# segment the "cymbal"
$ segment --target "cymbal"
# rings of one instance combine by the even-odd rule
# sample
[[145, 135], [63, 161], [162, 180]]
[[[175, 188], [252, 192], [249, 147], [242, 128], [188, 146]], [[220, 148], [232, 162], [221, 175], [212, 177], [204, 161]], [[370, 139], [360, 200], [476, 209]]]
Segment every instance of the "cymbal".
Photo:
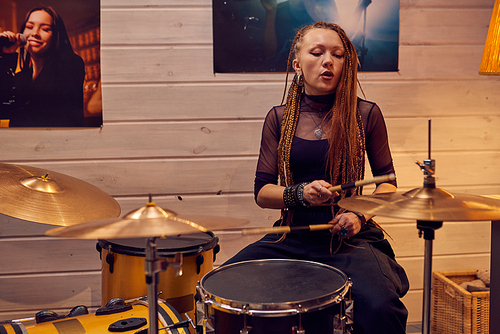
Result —
[[5, 164], [1, 163], [0, 168], [0, 213], [10, 216], [30, 221], [52, 225], [67, 226], [91, 220], [116, 217], [120, 215], [121, 208], [114, 198], [100, 189], [90, 184], [75, 178], [49, 170], [21, 165]]
[[60, 237], [86, 239], [110, 239], [164, 237], [168, 236], [204, 232], [222, 227], [240, 226], [246, 224], [247, 220], [219, 217], [197, 216], [181, 216], [172, 211], [164, 209], [151, 202], [142, 207], [127, 214], [121, 218], [115, 219], [105, 219], [93, 221], [71, 226], [55, 228], [47, 231], [45, 235]]
[[464, 194], [453, 194], [438, 188], [416, 188], [404, 193], [391, 193], [356, 196], [343, 199], [339, 201], [338, 205], [345, 209], [371, 215], [377, 215], [405, 219], [425, 221], [467, 221], [500, 220], [500, 200], [493, 198], [483, 196]]

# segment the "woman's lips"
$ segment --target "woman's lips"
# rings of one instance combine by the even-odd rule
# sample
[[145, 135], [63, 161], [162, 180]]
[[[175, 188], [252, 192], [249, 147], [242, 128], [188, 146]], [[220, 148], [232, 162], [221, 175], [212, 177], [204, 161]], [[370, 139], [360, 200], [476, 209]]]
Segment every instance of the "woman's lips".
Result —
[[333, 73], [329, 71], [324, 71], [326, 72], [321, 73], [321, 77], [328, 79], [332, 79], [333, 77]]

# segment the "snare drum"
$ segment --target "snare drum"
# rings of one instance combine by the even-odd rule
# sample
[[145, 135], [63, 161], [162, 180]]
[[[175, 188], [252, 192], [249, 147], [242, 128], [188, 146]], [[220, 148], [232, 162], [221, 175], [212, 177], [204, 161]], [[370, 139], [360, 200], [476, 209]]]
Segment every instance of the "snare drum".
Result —
[[[212, 270], [216, 255], [219, 250], [218, 239], [212, 232], [174, 236], [170, 236], [156, 240], [157, 248], [157, 258], [172, 261], [175, 254], [179, 253], [183, 254], [182, 276], [176, 276], [173, 267], [159, 274], [158, 289], [161, 293], [159, 298], [165, 300], [181, 314], [187, 313], [194, 320], [194, 298], [197, 282], [207, 273]], [[148, 295], [145, 272], [145, 255], [146, 239], [138, 239], [125, 239], [99, 240], [97, 246], [101, 254], [102, 267], [101, 288], [102, 292], [101, 301], [102, 307], [113, 298], [131, 299]]]
[[[345, 298], [351, 286], [351, 282], [345, 274], [336, 268], [315, 262], [298, 260], [271, 259], [240, 262], [217, 268], [204, 276], [197, 287], [202, 300], [204, 322], [214, 329], [216, 334], [245, 333], [259, 333], [280, 334], [301, 333], [314, 334], [347, 333], [345, 323]], [[198, 316], [197, 323], [202, 323]]]

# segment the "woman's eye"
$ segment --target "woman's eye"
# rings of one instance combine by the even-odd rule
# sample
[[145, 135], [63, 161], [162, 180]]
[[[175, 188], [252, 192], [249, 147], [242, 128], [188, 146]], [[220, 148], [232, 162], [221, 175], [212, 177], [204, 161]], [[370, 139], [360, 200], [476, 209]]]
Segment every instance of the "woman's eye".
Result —
[[312, 55], [318, 57], [319, 55], [320, 57], [322, 53], [315, 52], [311, 52]]
[[344, 55], [342, 54], [334, 54], [333, 56], [340, 59], [344, 57]]

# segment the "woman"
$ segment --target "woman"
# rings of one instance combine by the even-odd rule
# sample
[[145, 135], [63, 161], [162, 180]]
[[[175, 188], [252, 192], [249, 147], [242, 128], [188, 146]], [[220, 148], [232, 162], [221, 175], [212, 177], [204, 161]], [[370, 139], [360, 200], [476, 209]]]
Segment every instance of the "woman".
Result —
[[[373, 176], [389, 174], [394, 172], [384, 119], [377, 105], [358, 98], [356, 94], [357, 69], [358, 63], [355, 49], [343, 30], [336, 24], [318, 22], [300, 30], [295, 37], [288, 62], [293, 58], [292, 65], [296, 73], [289, 90], [286, 105], [272, 108], [265, 119], [255, 181], [255, 195], [257, 204], [262, 207], [282, 210], [282, 218], [276, 223], [289, 225], [332, 224], [331, 231], [284, 235], [270, 234], [243, 249], [225, 264], [247, 260], [277, 258], [293, 258], [325, 263], [343, 271], [353, 281], [352, 296], [354, 303], [354, 333], [405, 333], [407, 310], [399, 299], [407, 293], [409, 285], [405, 272], [396, 262], [392, 248], [370, 216], [352, 212], [346, 212], [335, 205], [337, 199], [352, 195], [344, 191], [332, 193], [328, 187], [362, 179], [365, 171], [365, 153], [368, 157]], [[397, 186], [395, 181], [377, 185], [375, 193], [394, 192]], [[361, 195], [361, 189], [356, 189], [355, 195]]]
[[[62, 19], [51, 7], [39, 7], [31, 10], [27, 15], [21, 26], [22, 36], [6, 30], [0, 35], [9, 38], [10, 44], [3, 47], [0, 54], [1, 68], [7, 68], [10, 74], [11, 90], [9, 101], [2, 101], [4, 106], [3, 113], [0, 118], [9, 117], [11, 127], [72, 127], [84, 125], [83, 101], [83, 84], [85, 76], [84, 61], [74, 53]], [[17, 63], [21, 71], [16, 73]], [[15, 52], [19, 48], [19, 57]], [[8, 78], [3, 70], [4, 78]], [[26, 45], [22, 46], [25, 39]]]

